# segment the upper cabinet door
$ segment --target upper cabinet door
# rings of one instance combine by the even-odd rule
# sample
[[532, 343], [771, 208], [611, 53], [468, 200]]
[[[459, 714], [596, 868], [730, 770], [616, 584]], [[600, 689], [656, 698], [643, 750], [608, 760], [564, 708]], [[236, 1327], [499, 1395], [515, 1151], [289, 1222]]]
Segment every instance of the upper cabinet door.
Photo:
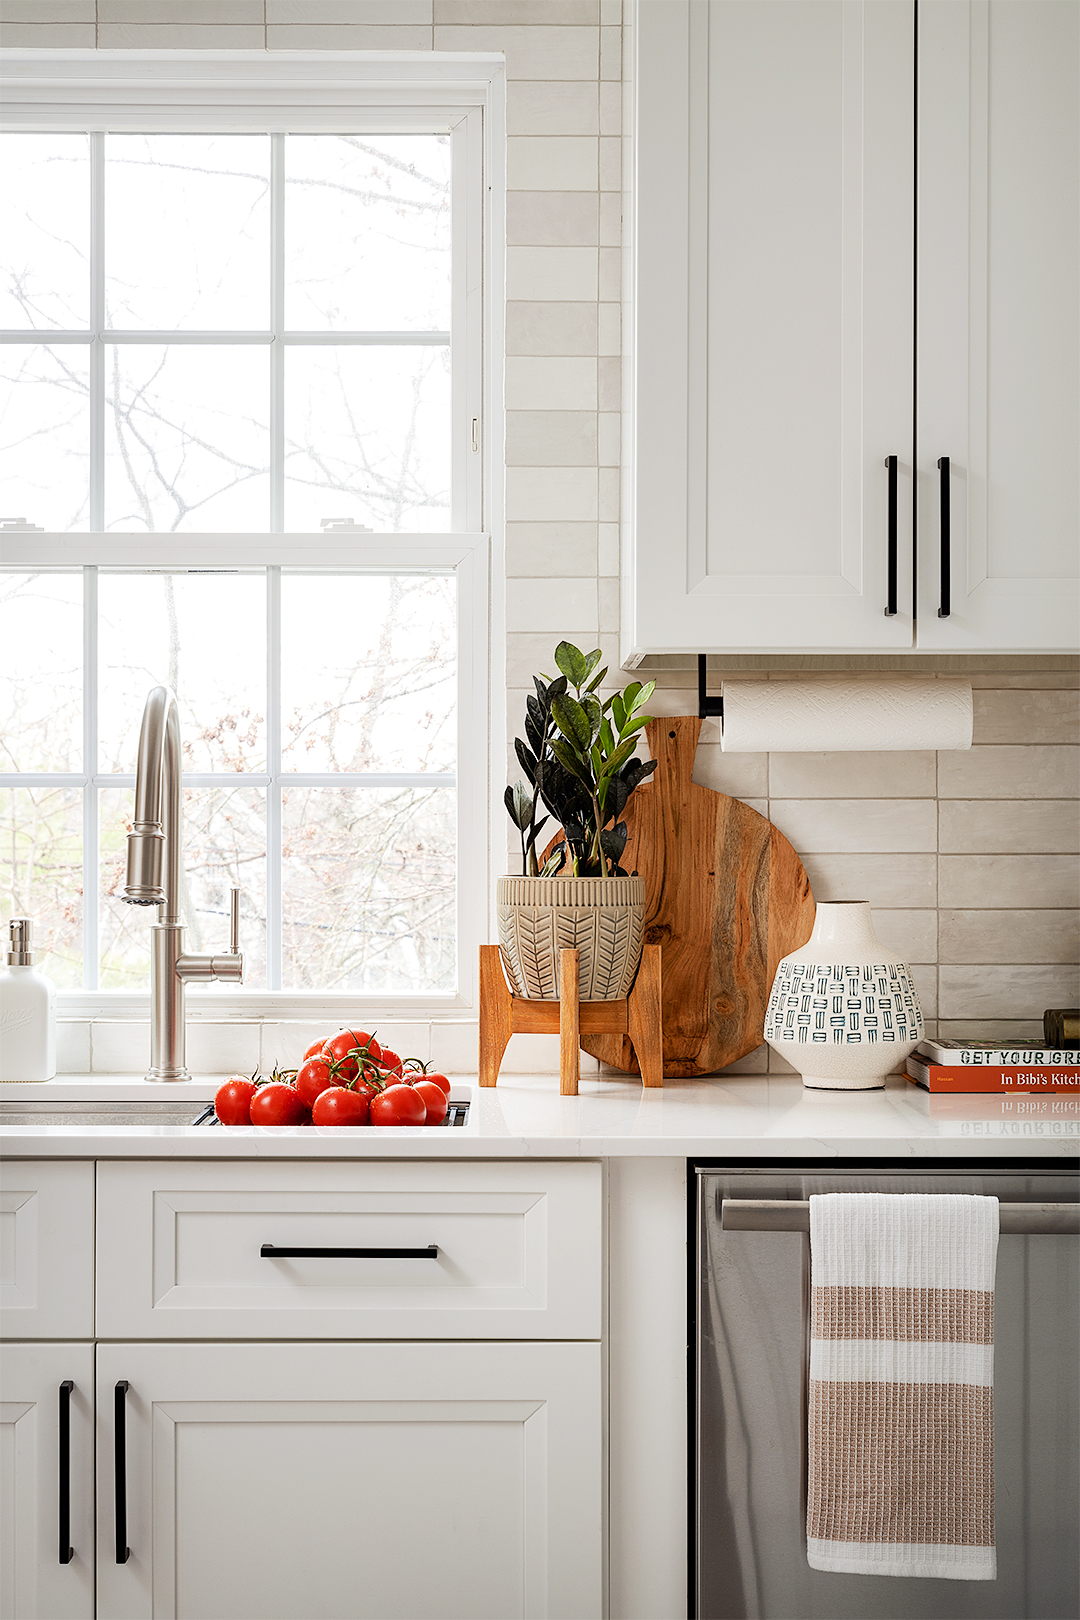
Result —
[[[664, 652], [905, 648], [912, 644], [912, 414], [914, 167], [914, 13], [909, 0], [639, 0], [632, 30], [633, 221], [628, 355], [634, 403], [622, 650], [629, 662]], [[890, 457], [894, 457], [895, 614], [889, 606]]]
[[[1080, 639], [1078, 468], [1080, 413], [1078, 406], [1078, 153], [1078, 16], [1075, 0], [923, 0], [919, 25], [919, 246], [918, 250], [919, 646], [945, 650], [1075, 650]], [[941, 617], [943, 505], [950, 538], [946, 558], [951, 612]]]

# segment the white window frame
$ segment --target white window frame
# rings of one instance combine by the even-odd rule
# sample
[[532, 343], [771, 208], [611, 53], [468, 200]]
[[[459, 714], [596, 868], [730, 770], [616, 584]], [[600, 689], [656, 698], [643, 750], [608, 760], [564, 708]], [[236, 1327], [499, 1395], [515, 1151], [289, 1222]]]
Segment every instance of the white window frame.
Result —
[[[478, 1005], [477, 945], [487, 937], [498, 845], [492, 834], [505, 724], [505, 691], [492, 677], [492, 649], [503, 645], [502, 406], [504, 193], [505, 71], [502, 56], [419, 52], [277, 52], [13, 51], [0, 56], [1, 129], [331, 133], [360, 126], [371, 133], [451, 132], [455, 218], [467, 220], [454, 234], [455, 329], [465, 329], [467, 364], [453, 368], [453, 531], [443, 534], [369, 535], [283, 534], [280, 499], [272, 501], [272, 530], [265, 534], [5, 533], [3, 565], [19, 569], [85, 569], [84, 614], [93, 615], [95, 568], [290, 568], [380, 572], [430, 569], [455, 573], [458, 585], [457, 992], [416, 996], [367, 996], [346, 992], [189, 989], [189, 1009], [194, 1016], [319, 1019], [370, 1012], [397, 1020], [464, 1014]], [[142, 1017], [148, 1013], [148, 991], [61, 991], [60, 1006], [69, 1017]], [[54, 782], [84, 789], [84, 848], [97, 857], [97, 794], [92, 773], [20, 777], [22, 786]], [[84, 764], [96, 758], [96, 692], [84, 691]], [[192, 785], [262, 780], [223, 775], [184, 778]], [[268, 678], [275, 689], [279, 650], [268, 637]], [[265, 336], [280, 373], [284, 349], [275, 330]], [[364, 778], [326, 774], [325, 785], [364, 786]], [[83, 931], [94, 930], [91, 960], [96, 957], [96, 891]], [[281, 873], [271, 874], [274, 829], [268, 816], [268, 889]], [[101, 318], [91, 330], [91, 352], [104, 353]], [[274, 326], [281, 326], [280, 297], [274, 297]], [[99, 496], [90, 520], [102, 521]]]

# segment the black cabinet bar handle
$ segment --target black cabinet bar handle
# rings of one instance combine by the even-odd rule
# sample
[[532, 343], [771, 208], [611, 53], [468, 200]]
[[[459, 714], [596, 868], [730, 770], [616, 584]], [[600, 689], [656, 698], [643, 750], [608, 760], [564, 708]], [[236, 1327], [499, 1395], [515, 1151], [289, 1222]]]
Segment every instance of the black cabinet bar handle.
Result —
[[115, 1501], [115, 1563], [124, 1565], [130, 1557], [130, 1549], [127, 1544], [126, 1491], [126, 1395], [129, 1388], [129, 1381], [121, 1380], [116, 1383], [114, 1391], [114, 1479]]
[[887, 566], [887, 604], [884, 615], [889, 617], [897, 615], [898, 535], [898, 517], [897, 512], [898, 490], [898, 458], [893, 454], [886, 458], [885, 465], [888, 471], [888, 543]]
[[279, 1247], [272, 1244], [263, 1244], [260, 1249], [260, 1258], [303, 1257], [391, 1258], [396, 1259], [438, 1259], [439, 1247], [433, 1244], [422, 1248], [366, 1247]]
[[951, 520], [950, 497], [950, 458], [946, 456], [939, 458], [938, 465], [940, 480], [940, 601], [938, 617], [947, 617], [951, 615]]
[[74, 1555], [70, 1542], [70, 1398], [74, 1387], [73, 1380], [65, 1380], [59, 1386], [58, 1433], [58, 1562], [63, 1565], [70, 1563]]

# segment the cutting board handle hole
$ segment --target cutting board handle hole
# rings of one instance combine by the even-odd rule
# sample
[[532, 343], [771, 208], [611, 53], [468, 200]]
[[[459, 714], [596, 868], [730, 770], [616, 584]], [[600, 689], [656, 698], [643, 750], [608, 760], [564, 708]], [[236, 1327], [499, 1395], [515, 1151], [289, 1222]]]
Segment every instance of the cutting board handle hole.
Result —
[[669, 731], [669, 739], [674, 739], [676, 736], [676, 732], [672, 730], [673, 731]]

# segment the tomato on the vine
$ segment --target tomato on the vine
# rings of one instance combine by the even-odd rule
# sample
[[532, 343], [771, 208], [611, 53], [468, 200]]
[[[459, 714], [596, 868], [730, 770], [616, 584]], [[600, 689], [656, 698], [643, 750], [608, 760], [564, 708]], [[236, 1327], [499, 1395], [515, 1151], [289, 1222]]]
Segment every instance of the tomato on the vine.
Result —
[[369, 1097], [365, 1089], [350, 1089], [338, 1086], [332, 1086], [320, 1093], [315, 1102], [312, 1112], [312, 1123], [316, 1126], [365, 1126], [369, 1121]]
[[421, 1080], [429, 1081], [439, 1086], [448, 1097], [452, 1086], [447, 1076], [430, 1068], [420, 1059], [407, 1059], [406, 1068], [415, 1071], [405, 1077], [412, 1083]]
[[324, 1053], [320, 1052], [304, 1061], [297, 1073], [295, 1088], [303, 1103], [309, 1108], [313, 1106], [318, 1096], [327, 1089], [339, 1083], [332, 1061]]
[[355, 1079], [359, 1070], [359, 1063], [356, 1052], [377, 1062], [381, 1059], [382, 1049], [373, 1036], [365, 1032], [346, 1029], [329, 1038], [322, 1047], [322, 1052], [340, 1065], [338, 1072], [340, 1078], [344, 1080]]
[[304, 1054], [302, 1061], [306, 1061], [315, 1055], [321, 1052], [325, 1043], [325, 1038], [320, 1037], [307, 1048]]
[[380, 1126], [421, 1126], [426, 1123], [427, 1113], [425, 1102], [410, 1085], [393, 1084], [371, 1100], [370, 1109], [370, 1124]]
[[280, 1082], [272, 1082], [258, 1088], [250, 1104], [250, 1124], [262, 1126], [293, 1126], [303, 1124], [308, 1115], [308, 1108], [292, 1085]]
[[383, 1070], [401, 1075], [404, 1071], [403, 1061], [397, 1053], [384, 1046], [381, 1050], [381, 1055], [377, 1060]]
[[255, 1080], [238, 1075], [232, 1075], [217, 1090], [214, 1100], [215, 1113], [220, 1123], [226, 1126], [246, 1126], [251, 1123], [249, 1109], [257, 1088]]
[[414, 1083], [412, 1088], [416, 1094], [422, 1098], [426, 1107], [426, 1125], [439, 1125], [445, 1118], [448, 1111], [448, 1098], [441, 1088], [430, 1079], [421, 1079]]

